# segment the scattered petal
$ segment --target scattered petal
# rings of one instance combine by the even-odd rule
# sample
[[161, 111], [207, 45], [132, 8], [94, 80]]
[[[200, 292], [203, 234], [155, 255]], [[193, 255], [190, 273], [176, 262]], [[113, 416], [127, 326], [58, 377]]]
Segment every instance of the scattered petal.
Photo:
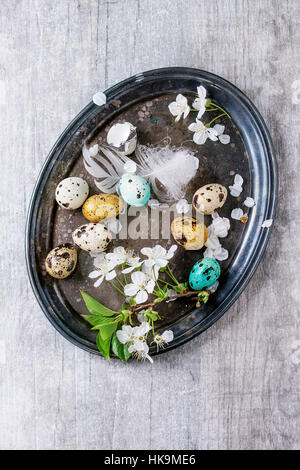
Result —
[[106, 104], [107, 99], [106, 95], [102, 92], [97, 92], [97, 93], [93, 95], [93, 101], [96, 105], [101, 106], [105, 104]]
[[240, 220], [241, 218], [242, 216], [243, 218], [243, 213], [242, 209], [238, 208], [234, 209], [233, 209], [231, 213], [231, 218], [236, 220]]
[[151, 207], [158, 207], [160, 206], [160, 202], [158, 200], [154, 199], [150, 199], [148, 202], [148, 206]]
[[224, 125], [217, 124], [213, 127], [217, 133], [218, 136], [222, 135], [224, 133], [225, 127]]
[[219, 141], [223, 144], [225, 145], [230, 143], [230, 136], [226, 134], [223, 134], [219, 136]]
[[103, 222], [109, 229], [112, 233], [117, 234], [121, 232], [122, 226], [121, 222], [117, 219], [109, 219], [111, 220], [103, 221]]
[[176, 209], [178, 213], [183, 213], [185, 214], [189, 212], [190, 208], [190, 206], [187, 200], [186, 199], [182, 199], [178, 201], [176, 205]]
[[95, 145], [89, 148], [89, 153], [91, 157], [93, 157], [97, 155], [98, 151], [98, 144], [95, 144]]
[[273, 222], [273, 219], [268, 219], [264, 221], [261, 226], [263, 228], [270, 228]]
[[137, 166], [136, 163], [131, 160], [129, 160], [125, 163], [124, 168], [124, 170], [128, 173], [136, 173]]
[[241, 186], [243, 185], [243, 181], [244, 181], [241, 175], [237, 174], [236, 173], [234, 180], [234, 185], [238, 185]]
[[247, 197], [244, 202], [245, 203], [243, 203], [246, 207], [251, 208], [255, 205], [255, 202], [253, 198], [249, 197]]

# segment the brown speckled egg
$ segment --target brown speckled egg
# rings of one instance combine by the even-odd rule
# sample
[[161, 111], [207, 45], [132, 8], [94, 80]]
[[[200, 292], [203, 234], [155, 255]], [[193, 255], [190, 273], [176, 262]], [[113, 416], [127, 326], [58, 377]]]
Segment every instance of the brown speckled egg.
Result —
[[174, 219], [171, 225], [171, 231], [174, 238], [177, 243], [182, 246], [187, 250], [198, 250], [202, 248], [207, 239], [207, 230], [206, 226], [202, 222], [198, 221], [194, 218], [190, 217], [179, 217]]
[[112, 239], [111, 233], [107, 227], [100, 223], [90, 223], [81, 226], [74, 231], [72, 235], [73, 240], [75, 244], [85, 251], [93, 253], [99, 253], [104, 252]]
[[46, 270], [52, 277], [59, 279], [63, 279], [69, 276], [75, 270], [77, 262], [77, 251], [75, 247], [70, 243], [66, 243], [58, 246], [49, 252], [46, 258], [45, 264]]
[[115, 218], [122, 210], [124, 205], [122, 199], [115, 195], [111, 194], [97, 194], [88, 198], [83, 205], [82, 210], [84, 217], [88, 220], [92, 222], [99, 222], [105, 218]]
[[222, 207], [226, 201], [227, 195], [227, 189], [223, 186], [214, 182], [213, 184], [208, 184], [202, 187], [196, 191], [193, 197], [193, 205], [196, 210], [197, 211], [206, 215], [212, 214], [216, 210]]

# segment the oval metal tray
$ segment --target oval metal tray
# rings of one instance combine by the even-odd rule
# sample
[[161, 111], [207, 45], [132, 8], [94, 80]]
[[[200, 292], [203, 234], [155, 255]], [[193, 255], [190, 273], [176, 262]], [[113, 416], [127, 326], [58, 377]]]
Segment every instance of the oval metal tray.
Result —
[[[94, 333], [80, 315], [86, 311], [79, 293], [79, 288], [86, 290], [108, 306], [114, 308], [111, 287], [96, 290], [87, 278], [90, 267], [89, 257], [81, 251], [79, 258], [79, 266], [70, 278], [58, 281], [45, 275], [44, 262], [47, 252], [59, 243], [71, 241], [71, 231], [84, 222], [80, 209], [74, 212], [64, 211], [55, 204], [55, 187], [60, 180], [68, 176], [81, 175], [89, 182], [92, 194], [98, 192], [91, 177], [85, 172], [80, 156], [83, 142], [103, 142], [108, 128], [115, 120], [125, 119], [137, 125], [140, 143], [157, 143], [166, 136], [166, 128], [174, 146], [187, 138], [187, 123], [174, 126], [174, 121], [166, 106], [179, 92], [192, 97], [200, 84], [204, 85], [210, 97], [231, 114], [233, 122], [224, 122], [232, 142], [227, 146], [210, 141], [199, 148], [200, 174], [188, 197], [190, 201], [192, 191], [205, 184], [218, 181], [226, 186], [232, 183], [234, 173], [239, 172], [244, 178], [244, 190], [240, 200], [229, 197], [219, 214], [229, 217], [232, 208], [237, 207], [246, 196], [255, 198], [256, 206], [249, 211], [249, 220], [246, 225], [234, 220], [228, 239], [224, 239], [223, 244], [230, 252], [230, 258], [223, 263], [219, 289], [211, 297], [208, 303], [196, 310], [188, 300], [167, 303], [162, 327], [171, 327], [174, 332], [174, 341], [160, 352], [165, 352], [184, 343], [204, 331], [222, 316], [239, 296], [254, 273], [260, 261], [270, 235], [270, 229], [261, 229], [264, 219], [274, 219], [277, 193], [277, 175], [276, 162], [270, 136], [262, 117], [249, 99], [236, 87], [222, 78], [201, 70], [186, 68], [165, 68], [146, 72], [130, 78], [106, 90], [107, 104], [99, 108], [92, 101], [73, 120], [56, 142], [44, 164], [34, 189], [28, 213], [26, 229], [26, 263], [31, 284], [36, 297], [43, 311], [54, 327], [71, 342], [88, 351], [98, 353]], [[180, 248], [172, 262], [178, 277], [183, 281], [187, 279], [188, 273], [193, 264], [202, 256], [202, 252], [187, 252]], [[145, 240], [129, 240], [120, 244], [138, 249], [145, 245]], [[155, 348], [151, 347], [150, 354], [157, 354]], [[156, 244], [152, 239], [150, 245]]]

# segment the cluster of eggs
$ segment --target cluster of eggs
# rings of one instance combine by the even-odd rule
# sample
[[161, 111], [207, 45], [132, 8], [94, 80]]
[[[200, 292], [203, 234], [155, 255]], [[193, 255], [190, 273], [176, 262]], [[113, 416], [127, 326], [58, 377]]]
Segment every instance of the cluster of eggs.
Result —
[[[132, 173], [125, 173], [120, 179], [117, 188], [119, 196], [111, 194], [96, 194], [89, 197], [89, 187], [87, 182], [79, 177], [70, 177], [63, 180], [58, 184], [55, 192], [56, 202], [65, 210], [75, 210], [82, 207], [82, 213], [89, 222], [75, 229], [72, 234], [74, 245], [67, 243], [60, 245], [49, 252], [45, 262], [47, 272], [53, 277], [60, 279], [66, 278], [75, 270], [78, 256], [75, 245], [84, 251], [97, 254], [106, 250], [112, 239], [111, 231], [100, 221], [117, 217], [122, 212], [125, 201], [128, 205], [138, 207], [144, 206], [150, 198], [150, 187], [147, 181], [139, 175]], [[208, 233], [205, 224], [196, 218], [184, 216], [174, 219], [171, 225], [171, 232], [176, 242], [187, 250], [200, 250], [207, 241]], [[193, 200], [193, 207], [200, 214], [209, 215], [224, 205], [227, 197], [227, 191], [225, 187], [219, 184], [214, 183], [203, 186], [194, 193]], [[190, 288], [197, 290], [210, 287], [218, 278], [220, 274], [220, 264], [212, 258], [204, 258], [193, 266], [189, 278]], [[112, 126], [107, 136], [108, 144], [124, 155], [128, 155], [135, 150], [137, 139], [136, 128], [129, 123], [122, 123]]]
[[[69, 243], [60, 245], [49, 252], [45, 262], [46, 271], [53, 277], [60, 279], [66, 278], [75, 270], [77, 262], [77, 253], [75, 245], [84, 251], [97, 254], [106, 250], [112, 239], [112, 235], [110, 231], [101, 221], [118, 217], [124, 207], [124, 201], [129, 205], [139, 207], [145, 205], [150, 197], [150, 186], [144, 178], [136, 174], [126, 173], [120, 179], [117, 190], [120, 197], [112, 194], [96, 194], [89, 197], [89, 187], [87, 182], [79, 177], [70, 177], [63, 180], [56, 186], [55, 197], [58, 205], [66, 210], [75, 210], [82, 207], [83, 216], [90, 222], [82, 225], [72, 232], [73, 245]], [[124, 155], [132, 153], [135, 149], [137, 141], [136, 127], [129, 123], [123, 123], [112, 126], [107, 136], [108, 144]]]
[[[176, 242], [188, 250], [198, 250], [203, 247], [207, 239], [208, 234], [205, 224], [195, 218], [184, 216], [174, 219], [171, 225], [171, 232]], [[227, 190], [224, 186], [214, 183], [213, 184], [209, 184], [202, 187], [196, 191], [193, 197], [193, 208], [199, 213], [203, 215], [208, 215], [212, 213], [223, 206], [227, 197]]]
[[[174, 219], [171, 225], [171, 232], [176, 242], [187, 250], [198, 250], [202, 248], [206, 242], [208, 237], [208, 233], [206, 225], [200, 220], [193, 217], [183, 216]], [[224, 205], [227, 197], [227, 189], [223, 186], [216, 183], [212, 183], [201, 187], [195, 193], [192, 200], [193, 206], [197, 213], [203, 215], [209, 215]], [[220, 276], [220, 266], [218, 262], [211, 258], [203, 258], [194, 265], [190, 273], [189, 280], [190, 287], [195, 290], [199, 290], [212, 286]]]

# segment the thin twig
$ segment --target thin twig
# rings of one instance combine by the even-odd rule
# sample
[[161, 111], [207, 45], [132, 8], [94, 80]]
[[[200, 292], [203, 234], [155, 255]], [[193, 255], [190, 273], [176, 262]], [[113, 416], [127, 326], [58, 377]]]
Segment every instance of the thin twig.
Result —
[[179, 294], [173, 296], [167, 297], [160, 302], [159, 303], [155, 303], [155, 302], [143, 304], [136, 307], [133, 307], [128, 310], [131, 310], [133, 314], [143, 309], [151, 308], [152, 307], [156, 305], [158, 305], [164, 302], [174, 300], [183, 297], [187, 297], [193, 295], [195, 295], [202, 291], [186, 291], [185, 293]]

